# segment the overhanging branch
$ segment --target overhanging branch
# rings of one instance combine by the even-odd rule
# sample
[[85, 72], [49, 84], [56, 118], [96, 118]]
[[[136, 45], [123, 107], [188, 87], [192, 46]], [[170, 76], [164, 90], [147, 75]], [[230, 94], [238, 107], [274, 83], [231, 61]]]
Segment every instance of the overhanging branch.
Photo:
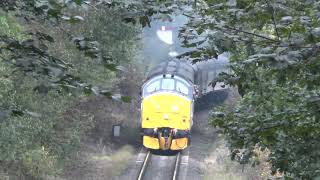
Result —
[[235, 28], [228, 26], [224, 26], [224, 28], [235, 31], [244, 33], [250, 35], [258, 37], [264, 39], [275, 42], [280, 43], [280, 41], [275, 39], [274, 39], [261, 35], [250, 32], [249, 32]]

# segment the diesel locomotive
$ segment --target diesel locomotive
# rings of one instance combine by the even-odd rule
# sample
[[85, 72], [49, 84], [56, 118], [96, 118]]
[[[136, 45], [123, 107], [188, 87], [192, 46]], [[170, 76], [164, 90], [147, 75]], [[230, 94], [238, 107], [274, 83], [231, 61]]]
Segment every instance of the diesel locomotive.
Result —
[[190, 131], [193, 121], [194, 89], [194, 81], [195, 69], [187, 62], [175, 60], [171, 60], [160, 64], [151, 70], [148, 75], [146, 82], [143, 84], [142, 89], [141, 117], [143, 134], [143, 145], [148, 148], [152, 149], [171, 150], [181, 150], [187, 147]]
[[[194, 101], [197, 96], [207, 90], [206, 90], [208, 82], [207, 82], [211, 77], [207, 76], [211, 73], [212, 76], [216, 76], [219, 72], [218, 71], [225, 68], [226, 62], [220, 63], [220, 65], [216, 63], [210, 65], [203, 64], [197, 65], [192, 65], [186, 61], [174, 59], [159, 64], [150, 71], [142, 87], [141, 118], [141, 123], [143, 135], [143, 144], [146, 148], [164, 150], [182, 150], [187, 147], [193, 122]], [[219, 67], [218, 70], [214, 70], [215, 67]], [[202, 69], [197, 68], [202, 66]]]

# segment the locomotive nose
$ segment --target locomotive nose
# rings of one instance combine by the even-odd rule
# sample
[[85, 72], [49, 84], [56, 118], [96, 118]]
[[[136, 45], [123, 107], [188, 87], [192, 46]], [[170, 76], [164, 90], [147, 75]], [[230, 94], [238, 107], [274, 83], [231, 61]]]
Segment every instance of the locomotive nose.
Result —
[[172, 141], [172, 136], [173, 136], [171, 128], [162, 128], [160, 132], [158, 133], [158, 137], [159, 141], [160, 149], [165, 150], [166, 150], [170, 149]]

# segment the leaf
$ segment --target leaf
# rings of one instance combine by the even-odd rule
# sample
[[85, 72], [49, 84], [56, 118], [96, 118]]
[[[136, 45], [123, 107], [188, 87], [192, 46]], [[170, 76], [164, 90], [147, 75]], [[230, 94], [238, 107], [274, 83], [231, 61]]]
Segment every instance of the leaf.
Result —
[[78, 23], [85, 20], [84, 19], [84, 18], [80, 16], [74, 16], [72, 17], [66, 16], [65, 15], [60, 18], [72, 24]]
[[47, 34], [37, 31], [36, 34], [38, 36], [39, 40], [44, 40], [48, 41], [52, 43], [54, 42], [54, 38], [51, 36]]
[[314, 28], [312, 31], [312, 35], [316, 37], [316, 38], [320, 38], [320, 27], [316, 27], [318, 28]]
[[121, 101], [125, 102], [126, 103], [130, 103], [131, 101], [131, 97], [127, 96], [121, 96]]
[[149, 28], [150, 26], [151, 28], [150, 21], [150, 20], [148, 16], [143, 16], [139, 18], [139, 23], [143, 26], [141, 27], [145, 27], [147, 24]]
[[190, 57], [193, 58], [197, 58], [202, 56], [202, 52], [200, 51], [195, 51], [191, 53]]
[[[171, 22], [173, 20], [171, 16], [168, 14], [160, 14], [160, 17], [159, 17], [162, 21], [166, 22], [164, 21], [167, 21]], [[149, 20], [149, 25], [150, 25], [150, 21]], [[150, 26], [149, 26], [149, 27], [150, 27]]]
[[61, 14], [61, 10], [57, 9], [49, 9], [47, 13], [49, 17], [58, 18], [59, 18], [60, 14]]
[[118, 69], [117, 70], [117, 65], [115, 64], [106, 63], [108, 64], [104, 64], [104, 67], [110, 70], [111, 71], [117, 71]]
[[48, 0], [48, 1], [52, 8], [53, 9], [61, 10], [62, 9], [62, 5], [61, 4], [60, 5], [58, 1], [54, 0]]
[[208, 40], [206, 39], [202, 40], [196, 42], [190, 43], [185, 43], [181, 46], [184, 47], [189, 48], [193, 47], [197, 47], [202, 44], [206, 42]]
[[72, 1], [76, 3], [76, 4], [80, 6], [81, 4], [82, 6], [83, 0], [74, 0]]
[[62, 19], [68, 21], [72, 18], [71, 17], [63, 15], [61, 18]]
[[92, 92], [92, 88], [91, 85], [88, 85], [83, 88], [83, 92], [87, 95], [91, 95], [93, 91]]
[[100, 94], [99, 89], [99, 87], [95, 86], [91, 88], [91, 90], [95, 95], [99, 95]]
[[[30, 47], [34, 46], [34, 42], [35, 43], [33, 39], [28, 39], [26, 40], [25, 40], [20, 44], [25, 47]], [[18, 48], [22, 48], [24, 47], [20, 47]], [[16, 47], [18, 47], [17, 45]]]
[[282, 17], [280, 21], [282, 24], [287, 25], [291, 24], [293, 21], [293, 17], [291, 16], [284, 16], [286, 17]]
[[109, 98], [113, 97], [112, 96], [112, 92], [108, 91], [100, 91], [100, 95], [101, 94]]
[[85, 51], [85, 56], [92, 58], [97, 58], [98, 56], [98, 54], [94, 51], [89, 50]]
[[127, 72], [127, 69], [123, 66], [119, 66], [119, 65], [115, 68], [118, 70], [123, 72]]
[[41, 116], [41, 114], [35, 112], [27, 111], [26, 109], [25, 113], [36, 118], [40, 118]]
[[25, 113], [21, 110], [15, 109], [11, 111], [11, 115], [14, 116], [23, 116], [24, 114]]
[[134, 18], [127, 17], [122, 20], [127, 23], [131, 23], [135, 25], [136, 23], [136, 22], [135, 18]]
[[84, 36], [79, 36], [77, 37], [73, 37], [72, 40], [73, 42], [77, 43], [81, 41], [84, 41], [85, 40]]
[[221, 112], [212, 112], [210, 113], [211, 117], [215, 117], [222, 118], [226, 116], [225, 113]]
[[9, 109], [5, 109], [1, 107], [0, 108], [0, 123], [5, 120], [9, 117], [11, 111]]
[[85, 20], [84, 19], [84, 18], [80, 16], [74, 16], [69, 19], [71, 20], [68, 20], [69, 22], [75, 24], [73, 23], [78, 23]]

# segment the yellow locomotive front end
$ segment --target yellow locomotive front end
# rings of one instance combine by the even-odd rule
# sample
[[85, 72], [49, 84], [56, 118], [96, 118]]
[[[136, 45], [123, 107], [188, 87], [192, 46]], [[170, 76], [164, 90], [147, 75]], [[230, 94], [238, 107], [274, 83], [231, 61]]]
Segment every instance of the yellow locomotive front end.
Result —
[[161, 75], [153, 78], [146, 82], [143, 88], [143, 94], [141, 106], [142, 111], [141, 115], [143, 135], [143, 145], [148, 148], [152, 149], [171, 150], [181, 150], [187, 147], [192, 124], [193, 108], [193, 97], [192, 84], [180, 77], [171, 75]]

